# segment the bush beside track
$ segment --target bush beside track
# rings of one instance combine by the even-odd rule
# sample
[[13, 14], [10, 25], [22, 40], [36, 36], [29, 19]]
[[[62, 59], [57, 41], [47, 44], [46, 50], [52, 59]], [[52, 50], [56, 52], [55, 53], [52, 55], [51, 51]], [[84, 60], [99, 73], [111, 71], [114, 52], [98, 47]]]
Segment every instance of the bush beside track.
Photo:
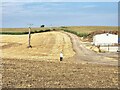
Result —
[[65, 32], [69, 32], [74, 34], [80, 37], [83, 37], [85, 38], [89, 35], [86, 33], [82, 33], [70, 30], [64, 30]]

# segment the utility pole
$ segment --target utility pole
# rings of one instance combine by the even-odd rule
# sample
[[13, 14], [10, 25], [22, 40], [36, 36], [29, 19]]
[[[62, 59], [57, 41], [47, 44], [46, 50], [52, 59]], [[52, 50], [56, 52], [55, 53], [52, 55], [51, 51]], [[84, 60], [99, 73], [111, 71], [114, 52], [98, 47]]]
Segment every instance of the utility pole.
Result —
[[34, 25], [33, 24], [29, 24], [29, 29], [28, 38], [28, 48], [32, 48], [31, 43], [31, 27], [30, 26]]
[[109, 51], [109, 43], [108, 45], [108, 53]]

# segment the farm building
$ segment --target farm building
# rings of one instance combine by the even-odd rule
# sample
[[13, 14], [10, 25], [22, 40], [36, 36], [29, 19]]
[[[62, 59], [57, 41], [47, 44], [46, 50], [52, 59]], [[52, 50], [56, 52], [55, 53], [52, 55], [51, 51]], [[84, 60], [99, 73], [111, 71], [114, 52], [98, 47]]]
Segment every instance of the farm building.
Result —
[[106, 33], [102, 34], [100, 34], [93, 36], [93, 44], [96, 46], [100, 45], [100, 46], [113, 45], [118, 44], [118, 35]]

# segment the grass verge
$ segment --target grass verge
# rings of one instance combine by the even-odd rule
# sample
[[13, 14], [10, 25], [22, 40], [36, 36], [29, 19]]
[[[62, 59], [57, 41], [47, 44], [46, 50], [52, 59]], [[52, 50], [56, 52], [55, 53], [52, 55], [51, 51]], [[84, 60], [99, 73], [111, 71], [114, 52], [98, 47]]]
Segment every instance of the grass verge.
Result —
[[82, 33], [70, 30], [66, 30], [62, 29], [66, 32], [69, 32], [74, 34], [80, 37], [86, 38], [88, 35], [87, 33]]

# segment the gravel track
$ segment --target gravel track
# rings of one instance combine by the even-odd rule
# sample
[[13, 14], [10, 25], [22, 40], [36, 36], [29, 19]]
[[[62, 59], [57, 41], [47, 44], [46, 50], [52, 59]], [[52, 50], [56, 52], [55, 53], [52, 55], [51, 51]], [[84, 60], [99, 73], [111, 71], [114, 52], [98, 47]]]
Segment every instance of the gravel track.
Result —
[[[97, 53], [91, 50], [87, 49], [83, 43], [81, 42], [83, 41], [80, 41], [79, 37], [73, 34], [67, 32], [63, 32], [65, 33], [70, 37], [73, 45], [73, 48], [76, 53], [74, 56], [75, 60], [79, 63], [82, 62], [86, 63], [99, 64], [111, 65], [118, 66], [118, 58], [115, 59], [113, 58], [108, 57], [108, 55], [105, 56], [105, 55]], [[111, 52], [111, 57], [113, 55]]]

